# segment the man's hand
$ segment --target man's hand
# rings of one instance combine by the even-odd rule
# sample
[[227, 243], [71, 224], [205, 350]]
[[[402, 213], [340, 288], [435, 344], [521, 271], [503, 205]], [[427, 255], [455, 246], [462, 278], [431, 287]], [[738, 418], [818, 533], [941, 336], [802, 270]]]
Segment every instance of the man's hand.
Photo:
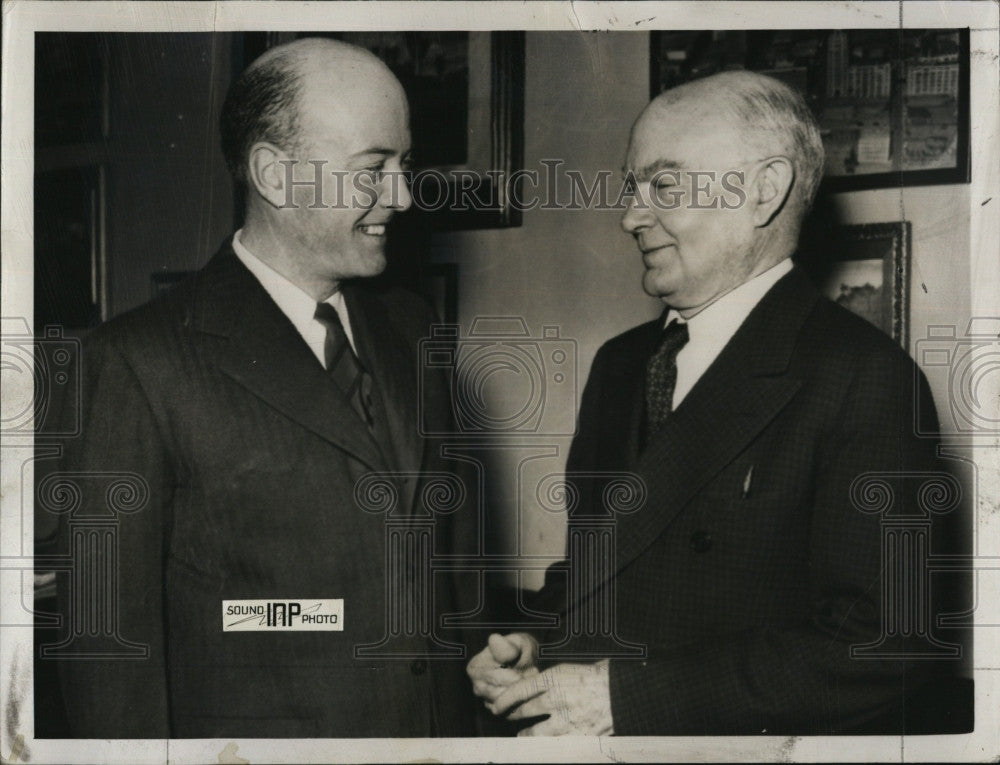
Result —
[[540, 673], [535, 665], [538, 652], [538, 642], [527, 633], [513, 633], [506, 636], [495, 634], [490, 635], [487, 646], [468, 663], [467, 672], [472, 681], [475, 695], [483, 699], [488, 707], [509, 687], [528, 677], [536, 676]]
[[543, 672], [526, 677], [508, 688], [487, 706], [495, 715], [506, 715], [510, 721], [549, 715], [547, 719], [519, 732], [518, 736], [579, 735], [610, 735], [614, 733], [611, 711], [609, 681], [609, 663], [607, 659], [592, 664], [559, 664]]

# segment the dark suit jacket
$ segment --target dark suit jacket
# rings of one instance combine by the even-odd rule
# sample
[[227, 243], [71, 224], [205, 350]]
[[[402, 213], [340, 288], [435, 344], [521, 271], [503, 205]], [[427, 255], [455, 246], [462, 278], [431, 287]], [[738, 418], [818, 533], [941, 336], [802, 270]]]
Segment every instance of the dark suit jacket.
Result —
[[[433, 316], [423, 301], [400, 290], [374, 291], [358, 285], [343, 288], [359, 350], [383, 396], [388, 436], [381, 449], [284, 314], [227, 245], [192, 280], [157, 301], [111, 321], [88, 337], [83, 353], [83, 433], [69, 442], [63, 468], [72, 471], [130, 471], [143, 477], [150, 487], [149, 507], [119, 520], [119, 633], [125, 639], [151, 646], [149, 659], [62, 661], [60, 674], [74, 737], [302, 737], [467, 735], [471, 696], [462, 660], [354, 659], [354, 645], [381, 641], [386, 632], [386, 515], [362, 511], [354, 499], [355, 482], [369, 471], [438, 471], [451, 469], [418, 434], [418, 340], [428, 335]], [[343, 632], [222, 632], [223, 599], [344, 598]], [[445, 380], [429, 377], [423, 392], [426, 419], [439, 432], [450, 417]], [[436, 529], [437, 552], [459, 548], [466, 518], [463, 510], [441, 518]], [[453, 609], [457, 597], [449, 582], [435, 578], [437, 614]], [[411, 513], [420, 496], [420, 479], [399, 484], [402, 512]], [[68, 578], [62, 577], [61, 608], [68, 608]], [[83, 501], [100, 507], [105, 497], [87, 495]]]
[[[662, 328], [662, 319], [642, 325], [607, 342], [596, 355], [582, 401], [578, 432], [568, 459], [567, 472], [632, 471], [644, 480], [649, 495], [643, 508], [617, 518], [616, 625], [619, 638], [649, 647], [646, 660], [612, 659], [610, 673], [612, 711], [616, 734], [724, 734], [836, 732], [852, 728], [887, 708], [918, 682], [928, 663], [850, 658], [849, 647], [880, 638], [883, 558], [879, 514], [860, 512], [849, 499], [853, 479], [866, 471], [937, 470], [934, 441], [914, 437], [915, 397], [935, 415], [926, 381], [900, 347], [869, 324], [822, 297], [797, 268], [771, 289], [642, 453], [638, 454], [645, 370]], [[548, 611], [565, 602], [564, 576], [553, 567], [537, 603]], [[584, 484], [581, 506], [570, 522], [582, 522], [601, 506], [598, 493]], [[743, 490], [752, 467], [749, 493]]]

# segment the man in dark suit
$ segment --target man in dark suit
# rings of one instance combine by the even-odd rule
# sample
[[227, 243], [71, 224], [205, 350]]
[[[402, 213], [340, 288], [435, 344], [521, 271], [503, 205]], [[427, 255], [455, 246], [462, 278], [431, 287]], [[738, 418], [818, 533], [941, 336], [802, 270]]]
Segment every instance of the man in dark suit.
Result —
[[899, 346], [872, 326], [821, 296], [790, 259], [822, 174], [823, 148], [815, 121], [799, 94], [774, 79], [744, 71], [709, 76], [654, 98], [633, 126], [626, 162], [637, 189], [622, 221], [643, 254], [645, 291], [664, 300], [664, 316], [606, 342], [593, 361], [567, 466], [568, 481], [578, 480], [579, 505], [570, 512], [570, 524], [585, 524], [606, 512], [596, 474], [633, 473], [645, 484], [646, 502], [633, 513], [616, 517], [617, 555], [604, 578], [585, 584], [569, 601], [563, 565], [551, 568], [535, 609], [563, 612], [570, 631], [613, 601], [614, 637], [624, 646], [645, 646], [645, 656], [539, 663], [539, 635], [494, 635], [467, 668], [475, 691], [495, 714], [534, 722], [522, 735], [597, 734], [631, 735], [829, 733], [856, 730], [895, 707], [925, 678], [932, 663], [909, 660], [905, 645], [887, 641], [878, 657], [852, 656], [852, 648], [880, 641], [886, 578], [898, 561], [883, 557], [880, 514], [862, 512], [851, 496], [855, 480], [870, 472], [899, 476], [938, 471], [934, 442], [914, 436], [915, 405], [933, 406], [925, 380]]
[[[425, 478], [450, 474], [450, 466], [418, 435], [418, 341], [428, 335], [433, 315], [423, 301], [397, 288], [376, 288], [363, 281], [384, 271], [387, 224], [411, 202], [400, 176], [410, 154], [409, 109], [400, 83], [377, 58], [360, 48], [329, 40], [305, 39], [273, 49], [253, 63], [231, 87], [220, 123], [227, 162], [246, 193], [245, 224], [200, 272], [163, 298], [109, 322], [90, 335], [83, 350], [82, 435], [68, 441], [62, 476], [84, 491], [73, 517], [104, 514], [113, 499], [94, 479], [111, 474], [133, 478], [137, 510], [121, 514], [114, 531], [117, 559], [66, 531], [77, 575], [63, 578], [59, 599], [71, 632], [60, 668], [71, 732], [76, 737], [417, 737], [467, 734], [468, 687], [455, 645], [407, 612], [390, 628], [386, 617], [402, 600], [443, 613], [457, 608], [455, 587], [415, 565], [396, 569], [387, 557], [386, 515], [378, 501], [395, 496], [395, 519], [431, 513]], [[426, 376], [423, 417], [439, 432], [445, 432], [450, 409], [444, 380]], [[434, 549], [458, 549], [465, 519], [462, 511], [439, 517]], [[79, 596], [89, 572], [100, 577], [102, 566], [113, 575], [106, 602]], [[74, 629], [89, 609], [96, 609], [97, 635]], [[371, 473], [394, 475], [367, 493], [356, 488]], [[121, 656], [108, 657], [107, 625], [120, 637]], [[427, 661], [436, 651], [452, 660]]]

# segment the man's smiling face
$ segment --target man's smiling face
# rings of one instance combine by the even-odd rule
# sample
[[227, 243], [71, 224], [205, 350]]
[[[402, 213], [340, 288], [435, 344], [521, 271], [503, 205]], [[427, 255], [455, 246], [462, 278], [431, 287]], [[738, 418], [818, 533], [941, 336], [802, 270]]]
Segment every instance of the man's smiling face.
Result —
[[[299, 102], [301, 127], [293, 175], [301, 184], [293, 188], [291, 209], [284, 211], [293, 218], [290, 233], [306, 263], [302, 264], [316, 277], [327, 281], [376, 276], [385, 268], [386, 229], [393, 215], [410, 207], [411, 197], [400, 173], [408, 167], [410, 150], [409, 111], [404, 92], [388, 71], [354, 61], [325, 73], [318, 63], [303, 73]], [[322, 205], [314, 195], [313, 177], [322, 181]]]
[[[735, 120], [720, 106], [689, 98], [665, 105], [655, 100], [640, 116], [633, 127], [625, 165], [639, 183], [635, 198], [623, 217], [621, 226], [636, 239], [646, 269], [643, 280], [643, 290], [679, 310], [700, 308], [742, 283], [753, 268], [752, 257], [754, 227], [746, 204], [730, 210], [723, 203], [721, 180], [726, 171], [738, 170], [750, 175], [753, 157], [742, 156], [746, 143], [740, 139]], [[714, 172], [714, 179], [692, 177], [690, 171]], [[700, 210], [695, 204], [716, 206]], [[694, 193], [695, 182], [702, 192]]]

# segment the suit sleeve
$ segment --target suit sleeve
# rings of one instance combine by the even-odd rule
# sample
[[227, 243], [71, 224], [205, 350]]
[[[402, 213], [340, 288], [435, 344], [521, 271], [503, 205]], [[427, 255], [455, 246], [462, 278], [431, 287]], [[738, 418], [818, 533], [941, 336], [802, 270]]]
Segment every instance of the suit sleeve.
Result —
[[[871, 354], [858, 359], [836, 431], [822, 444], [816, 468], [814, 506], [802, 509], [812, 514], [809, 540], [811, 609], [794, 628], [751, 630], [718, 636], [711, 643], [699, 643], [647, 662], [611, 661], [610, 685], [614, 726], [618, 735], [729, 733], [832, 733], [860, 724], [900, 701], [901, 693], [917, 684], [927, 662], [898, 659], [851, 658], [851, 646], [874, 642], [881, 636], [884, 563], [879, 516], [861, 512], [851, 504], [849, 490], [854, 479], [864, 473], [940, 469], [935, 459], [936, 442], [914, 436], [914, 379], [920, 390], [916, 401], [931, 403], [927, 382], [908, 357]], [[936, 423], [932, 402], [927, 414]]]
[[[567, 459], [566, 474], [593, 472], [599, 470], [598, 449], [600, 441], [598, 430], [598, 415], [600, 411], [603, 386], [602, 382], [606, 347], [602, 346], [595, 356], [582, 396], [579, 411], [577, 434], [573, 439]], [[564, 615], [567, 607], [567, 582], [568, 560], [552, 564], [546, 571], [544, 585], [531, 599], [530, 606], [537, 611]], [[585, 516], [593, 487], [583, 479], [575, 479], [574, 488], [580, 499], [580, 513], [575, 515], [581, 519]], [[536, 638], [546, 642], [558, 639], [562, 627], [555, 627], [552, 632], [536, 634]]]
[[[168, 697], [164, 636], [164, 555], [167, 533], [166, 509], [169, 505], [174, 481], [165, 447], [143, 388], [125, 357], [108, 341], [85, 347], [82, 371], [81, 434], [67, 443], [61, 465], [65, 478], [78, 487], [81, 499], [77, 509], [64, 516], [60, 535], [65, 554], [72, 556], [73, 576], [61, 576], [58, 591], [59, 609], [66, 624], [80, 618], [92, 628], [74, 636], [68, 647], [83, 658], [60, 658], [59, 674], [72, 736], [88, 738], [165, 738], [169, 736]], [[146, 505], [131, 512], [118, 512], [106, 492], [109, 484], [122, 477], [148, 489]], [[96, 518], [108, 523], [117, 549], [117, 566], [109, 565], [113, 557], [105, 546], [81, 543], [80, 528]], [[101, 599], [80, 584], [89, 575], [114, 584]], [[137, 657], [135, 645], [145, 654]]]

